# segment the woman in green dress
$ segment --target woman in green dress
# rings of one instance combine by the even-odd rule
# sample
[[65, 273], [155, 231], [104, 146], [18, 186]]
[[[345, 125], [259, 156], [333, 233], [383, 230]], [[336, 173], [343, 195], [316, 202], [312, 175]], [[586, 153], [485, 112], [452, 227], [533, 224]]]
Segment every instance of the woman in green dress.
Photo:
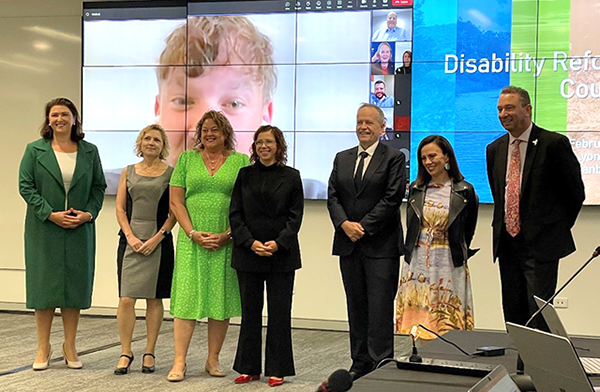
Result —
[[35, 371], [48, 369], [52, 352], [50, 345], [50, 335], [55, 309], [60, 307], [64, 331], [63, 356], [68, 367], [78, 369], [82, 367], [77, 354], [75, 343], [80, 310], [91, 307], [92, 288], [94, 277], [95, 241], [95, 220], [102, 206], [106, 184], [96, 146], [83, 140], [80, 118], [76, 106], [68, 98], [56, 98], [47, 103], [45, 109], [45, 121], [40, 130], [42, 138], [28, 144], [20, 165], [19, 180], [19, 192], [27, 204], [25, 224], [25, 256], [27, 307], [35, 310], [38, 342], [37, 356], [32, 367]]
[[173, 366], [167, 377], [168, 381], [182, 381], [186, 372], [186, 356], [197, 319], [208, 318], [208, 356], [205, 366], [206, 372], [215, 377], [226, 376], [219, 363], [219, 355], [228, 327], [230, 317], [241, 316], [241, 309], [238, 284], [235, 271], [231, 266], [231, 231], [229, 225], [229, 208], [232, 190], [239, 170], [249, 164], [248, 156], [235, 152], [235, 138], [232, 126], [222, 113], [211, 110], [204, 114], [197, 124], [193, 150], [182, 152], [171, 178], [171, 208], [180, 226], [177, 242], [170, 311], [174, 318], [174, 335], [175, 357]]

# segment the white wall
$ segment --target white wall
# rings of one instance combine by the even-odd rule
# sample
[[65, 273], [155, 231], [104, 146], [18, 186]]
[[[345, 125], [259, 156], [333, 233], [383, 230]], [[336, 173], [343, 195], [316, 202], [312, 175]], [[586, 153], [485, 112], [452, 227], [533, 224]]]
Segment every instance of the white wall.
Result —
[[[38, 137], [38, 129], [43, 120], [43, 106], [49, 99], [59, 96], [71, 97], [80, 107], [81, 43], [77, 38], [81, 32], [81, 0], [26, 0], [16, 1], [0, 0], [0, 115], [4, 156], [0, 171], [1, 196], [0, 212], [0, 309], [23, 309], [25, 300], [23, 246], [22, 238], [25, 204], [18, 194], [18, 166], [26, 144]], [[297, 274], [293, 313], [295, 325], [329, 328], [345, 328], [346, 315], [344, 294], [338, 267], [338, 260], [330, 255], [333, 232], [324, 201], [306, 202], [304, 221], [300, 237], [304, 267]], [[482, 249], [470, 262], [475, 303], [476, 327], [482, 329], [503, 329], [498, 270], [491, 260], [491, 206], [481, 206], [478, 227], [473, 245]], [[115, 217], [114, 197], [107, 197], [97, 224], [98, 242], [96, 279], [91, 313], [115, 314], [117, 299], [116, 271], [117, 225]], [[596, 280], [600, 273], [600, 265], [592, 264], [561, 296], [569, 299], [569, 308], [560, 311], [567, 329], [573, 334], [600, 335], [600, 307], [596, 303], [600, 290]], [[599, 243], [600, 207], [584, 207], [574, 231], [579, 252], [563, 260], [560, 268], [559, 283], [564, 282], [592, 252]]]

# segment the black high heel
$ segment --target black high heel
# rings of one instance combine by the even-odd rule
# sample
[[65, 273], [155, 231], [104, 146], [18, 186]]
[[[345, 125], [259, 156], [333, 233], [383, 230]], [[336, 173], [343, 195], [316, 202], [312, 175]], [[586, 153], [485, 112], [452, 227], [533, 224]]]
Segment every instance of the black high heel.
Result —
[[154, 363], [156, 359], [154, 354], [150, 353], [145, 353], [144, 355], [143, 353], [142, 364], [142, 373], [154, 373], [155, 371], [155, 365], [149, 366], [149, 367], [144, 365], [144, 360], [146, 356], [150, 356], [154, 359]]
[[117, 375], [124, 375], [128, 373], [130, 369], [131, 363], [133, 362], [134, 358], [134, 356], [132, 352], [131, 355], [123, 354], [122, 353], [120, 357], [124, 357], [128, 359], [128, 363], [126, 367], [118, 367], [114, 370], [114, 374]]

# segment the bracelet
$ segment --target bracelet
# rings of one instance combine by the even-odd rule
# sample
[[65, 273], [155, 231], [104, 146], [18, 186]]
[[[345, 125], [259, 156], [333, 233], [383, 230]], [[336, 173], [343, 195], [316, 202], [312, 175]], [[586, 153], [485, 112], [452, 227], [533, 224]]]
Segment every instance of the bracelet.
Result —
[[170, 234], [170, 231], [168, 231], [164, 229], [161, 228], [159, 231], [159, 233], [160, 233], [165, 237]]
[[196, 231], [192, 229], [189, 233], [188, 236], [191, 241], [193, 237], [193, 236]]
[[233, 239], [232, 234], [232, 232], [230, 231], [229, 231], [225, 232], [225, 233], [230, 241], [231, 240]]

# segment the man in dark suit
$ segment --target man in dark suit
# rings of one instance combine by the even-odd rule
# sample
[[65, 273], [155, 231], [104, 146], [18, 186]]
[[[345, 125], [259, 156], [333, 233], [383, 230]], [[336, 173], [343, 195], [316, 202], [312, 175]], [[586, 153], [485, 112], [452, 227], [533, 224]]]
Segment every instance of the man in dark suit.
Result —
[[381, 109], [372, 104], [364, 104], [358, 109], [356, 129], [359, 146], [337, 153], [329, 181], [328, 194], [328, 208], [335, 230], [333, 254], [340, 256], [340, 267], [347, 299], [352, 363], [350, 370], [355, 378], [361, 377], [374, 369], [375, 365], [383, 359], [393, 357], [393, 302], [397, 291], [399, 272], [399, 258], [403, 253], [403, 238], [399, 209], [406, 190], [405, 159], [402, 153], [381, 143], [378, 138], [385, 133], [385, 118]]
[[[579, 163], [567, 138], [563, 135], [545, 130], [533, 124], [531, 118], [532, 108], [528, 92], [520, 87], [508, 86], [501, 91], [497, 106], [500, 123], [509, 132], [487, 146], [487, 163], [488, 177], [494, 201], [493, 230], [493, 257], [499, 259], [504, 317], [506, 321], [525, 324], [537, 308], [533, 299], [534, 295], [546, 299], [552, 296], [556, 288], [559, 259], [570, 254], [576, 249], [571, 231], [585, 198]], [[531, 325], [548, 330], [542, 318], [538, 317]]]

